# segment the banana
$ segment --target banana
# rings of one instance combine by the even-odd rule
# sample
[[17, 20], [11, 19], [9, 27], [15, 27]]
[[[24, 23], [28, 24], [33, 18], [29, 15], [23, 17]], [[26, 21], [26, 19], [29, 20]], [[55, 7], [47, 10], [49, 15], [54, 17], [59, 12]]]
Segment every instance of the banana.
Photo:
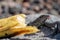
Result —
[[16, 34], [20, 34], [18, 35], [27, 34], [34, 33], [38, 31], [40, 31], [34, 26], [27, 26], [27, 24], [25, 24], [25, 17], [27, 17], [23, 14], [18, 14], [20, 15], [17, 15], [10, 17], [2, 19], [0, 19], [0, 38], [3, 37], [5, 37], [11, 35], [11, 37], [13, 33], [13, 35]]

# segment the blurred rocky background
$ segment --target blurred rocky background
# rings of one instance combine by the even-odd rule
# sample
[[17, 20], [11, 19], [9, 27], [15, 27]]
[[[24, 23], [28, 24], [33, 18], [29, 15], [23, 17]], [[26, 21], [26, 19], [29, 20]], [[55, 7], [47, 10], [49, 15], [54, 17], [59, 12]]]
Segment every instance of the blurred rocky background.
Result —
[[22, 13], [27, 14], [39, 14], [44, 13], [45, 14], [46, 13], [54, 15], [60, 15], [60, 0], [0, 0], [0, 15], [1, 17], [0, 18], [7, 17], [13, 15]]
[[[46, 14], [53, 15], [58, 17], [58, 19], [56, 19], [57, 21], [59, 19], [60, 15], [60, 0], [0, 0], [0, 18], [4, 18], [18, 14], [22, 14], [22, 13], [27, 15], [27, 19], [26, 22], [27, 24], [33, 21], [41, 15], [44, 14], [45, 15]], [[60, 40], [60, 33], [54, 34], [54, 36], [50, 35], [50, 34], [54, 32], [50, 30], [47, 29], [49, 28], [45, 28], [45, 27], [41, 29], [42, 32], [35, 33], [35, 35], [28, 36], [30, 35], [23, 36], [19, 36], [13, 37], [10, 39], [6, 38], [8, 39], [0, 39], [2, 40], [31, 40], [29, 39], [34, 40]], [[52, 19], [54, 20], [56, 20], [54, 19]], [[53, 18], [53, 17], [52, 16], [52, 18]], [[48, 36], [47, 37], [47, 35], [48, 35]], [[16, 38], [17, 38], [18, 39], [16, 39]]]

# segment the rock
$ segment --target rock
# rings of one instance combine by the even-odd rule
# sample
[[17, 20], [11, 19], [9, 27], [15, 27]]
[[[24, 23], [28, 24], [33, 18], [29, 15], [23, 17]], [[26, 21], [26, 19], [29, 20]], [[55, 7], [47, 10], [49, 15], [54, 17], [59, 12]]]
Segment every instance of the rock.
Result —
[[59, 33], [52, 38], [54, 38], [58, 40], [59, 38], [60, 40], [60, 33]]

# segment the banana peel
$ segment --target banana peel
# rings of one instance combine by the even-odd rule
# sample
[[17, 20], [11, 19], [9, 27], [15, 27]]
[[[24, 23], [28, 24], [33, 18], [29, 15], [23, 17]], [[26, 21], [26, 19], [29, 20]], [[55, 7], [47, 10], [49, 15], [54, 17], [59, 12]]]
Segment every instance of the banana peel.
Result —
[[[24, 28], [18, 28], [20, 27], [16, 28], [14, 27], [8, 30], [1, 32], [0, 33], [0, 37], [5, 37], [10, 35], [12, 36], [15, 35], [14, 36], [18, 35], [22, 35], [26, 34], [35, 33], [38, 31], [39, 31], [36, 27], [32, 26], [28, 26]], [[11, 35], [12, 33], [13, 35]]]
[[15, 35], [13, 34], [18, 35], [18, 34], [21, 35], [33, 33], [37, 33], [35, 32], [40, 31], [34, 26], [27, 26], [27, 24], [25, 24], [25, 17], [27, 17], [23, 14], [18, 14], [20, 15], [17, 15], [10, 17], [2, 19], [0, 19], [0, 38], [3, 37], [5, 37], [10, 35], [13, 36], [11, 34]]

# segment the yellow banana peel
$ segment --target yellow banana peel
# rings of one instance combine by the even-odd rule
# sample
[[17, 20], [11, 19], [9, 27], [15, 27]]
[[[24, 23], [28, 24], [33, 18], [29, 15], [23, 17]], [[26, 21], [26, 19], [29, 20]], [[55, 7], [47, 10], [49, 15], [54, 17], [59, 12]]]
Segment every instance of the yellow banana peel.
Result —
[[20, 15], [17, 15], [10, 17], [2, 19], [0, 19], [0, 38], [3, 37], [13, 34], [15, 34], [15, 33], [20, 35], [23, 34], [27, 34], [34, 33], [38, 31], [40, 31], [34, 26], [27, 26], [27, 24], [25, 24], [25, 19], [26, 15], [22, 14], [18, 14]]

